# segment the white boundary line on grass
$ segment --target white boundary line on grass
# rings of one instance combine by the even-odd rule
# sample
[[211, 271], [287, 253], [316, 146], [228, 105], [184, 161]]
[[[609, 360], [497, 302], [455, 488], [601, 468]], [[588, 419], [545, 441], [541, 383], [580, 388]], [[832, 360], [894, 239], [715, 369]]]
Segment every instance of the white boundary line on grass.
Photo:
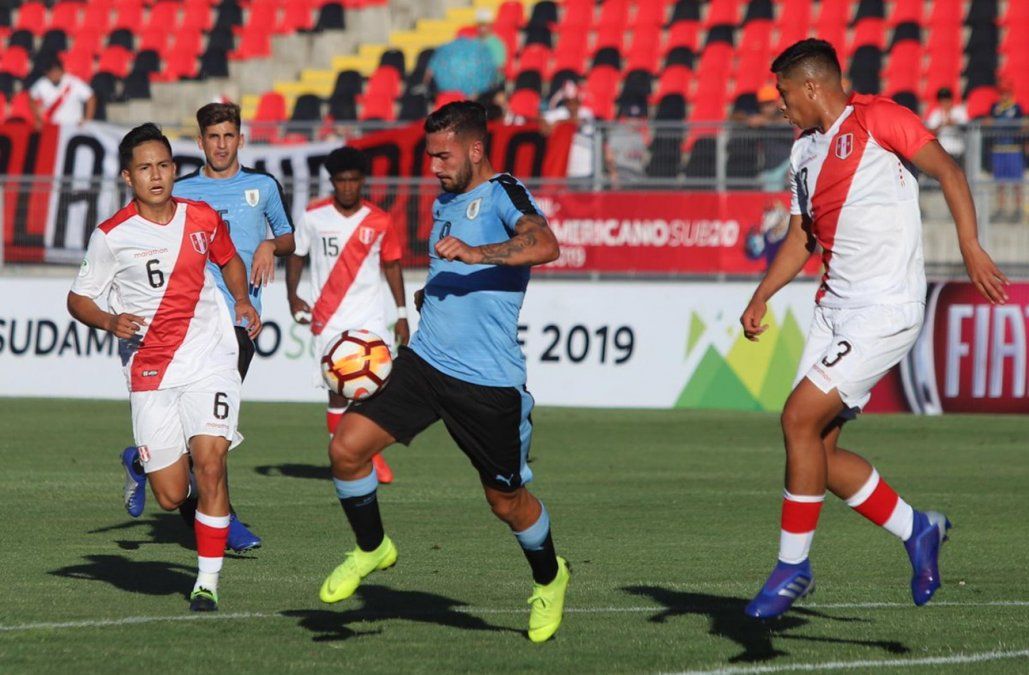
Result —
[[[142, 624], [160, 622], [289, 619], [297, 618], [278, 613], [246, 612], [230, 613], [203, 613], [157, 616], [134, 616], [115, 619], [104, 619], [0, 625], [0, 633], [87, 628]], [[392, 611], [377, 612], [373, 609], [365, 608], [341, 611], [353, 611], [370, 618], [378, 616], [390, 618], [442, 615], [450, 613], [463, 613], [475, 615], [522, 614], [528, 613], [528, 609], [462, 607], [458, 606], [448, 610], [440, 611], [429, 610], [404, 612]], [[661, 612], [668, 611], [702, 615], [706, 607], [669, 607], [653, 605], [647, 606], [566, 608], [565, 612], [571, 614], [608, 614]], [[878, 609], [909, 608], [911, 603], [869, 602], [865, 603], [806, 603], [800, 608], [821, 609]], [[979, 607], [1029, 607], [1029, 601], [940, 602], [931, 603], [930, 607], [974, 608]], [[760, 670], [731, 670], [711, 672], [767, 672]]]
[[931, 665], [949, 665], [966, 664], [1009, 659], [1029, 658], [1029, 649], [1013, 651], [991, 651], [965, 654], [961, 653], [948, 656], [900, 659], [863, 660], [772, 665], [764, 666], [734, 667], [703, 671], [691, 670], [676, 675], [743, 675], [800, 671], [825, 671], [875, 667], [890, 668], [900, 668]]

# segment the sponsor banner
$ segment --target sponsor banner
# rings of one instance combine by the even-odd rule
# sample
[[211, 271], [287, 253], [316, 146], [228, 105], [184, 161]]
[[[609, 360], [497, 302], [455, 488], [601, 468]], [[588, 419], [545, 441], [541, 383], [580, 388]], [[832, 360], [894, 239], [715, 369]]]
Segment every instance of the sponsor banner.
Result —
[[[769, 328], [758, 344], [744, 340], [737, 320], [753, 290], [753, 283], [649, 282], [596, 282], [538, 279], [530, 284], [517, 334], [528, 359], [528, 387], [540, 405], [571, 406], [778, 410], [790, 390], [812, 309], [815, 283], [792, 283], [770, 303]], [[10, 301], [0, 306], [0, 395], [123, 399], [126, 395], [115, 340], [105, 333], [83, 327], [68, 316], [65, 305], [70, 278], [0, 278], [0, 293]], [[283, 284], [277, 282], [267, 288], [263, 299], [265, 327], [257, 342], [257, 355], [243, 388], [245, 400], [325, 401], [325, 391], [315, 386], [317, 373], [309, 329], [294, 322], [289, 313]], [[410, 274], [406, 285], [410, 296], [424, 279]], [[417, 313], [412, 312], [413, 329], [417, 327]]]
[[[664, 274], [755, 274], [767, 269], [788, 229], [788, 194], [748, 192], [633, 192], [567, 193], [543, 191], [537, 198], [561, 244], [562, 256], [546, 268], [553, 271]], [[818, 260], [814, 256], [805, 271], [810, 274], [817, 273]]]
[[[128, 189], [119, 178], [118, 145], [127, 128], [93, 121], [79, 126], [46, 126], [39, 131], [26, 124], [0, 125], [0, 174], [66, 180], [65, 190], [54, 190], [48, 179], [27, 188], [12, 181], [4, 192], [3, 232], [5, 260], [25, 262], [78, 262], [94, 227], [122, 207], [131, 198]], [[325, 157], [342, 142], [331, 141], [290, 145], [249, 145], [241, 149], [241, 161], [248, 166], [271, 173], [287, 188], [286, 201], [296, 220], [310, 201], [331, 191], [327, 177], [321, 169]], [[545, 137], [536, 126], [498, 127], [491, 128], [490, 152], [495, 168], [526, 178], [562, 176], [575, 126], [566, 123]], [[419, 124], [405, 128], [374, 133], [352, 142], [372, 155], [372, 177], [431, 177], [424, 151], [424, 135]], [[392, 214], [408, 254], [408, 262], [424, 264], [427, 235], [432, 219], [424, 217], [438, 193], [434, 184], [428, 190], [418, 186], [375, 189], [373, 199]], [[172, 140], [173, 154], [181, 175], [203, 166], [203, 155], [193, 139]]]

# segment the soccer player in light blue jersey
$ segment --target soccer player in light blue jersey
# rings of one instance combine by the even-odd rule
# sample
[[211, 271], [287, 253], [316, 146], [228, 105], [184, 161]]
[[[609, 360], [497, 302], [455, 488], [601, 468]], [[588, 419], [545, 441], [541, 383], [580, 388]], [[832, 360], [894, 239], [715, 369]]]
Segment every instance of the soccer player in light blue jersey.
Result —
[[534, 581], [528, 636], [534, 643], [548, 640], [559, 628], [570, 574], [566, 560], [556, 556], [547, 509], [524, 486], [534, 477], [526, 462], [531, 440], [533, 399], [526, 388], [525, 358], [517, 341], [517, 323], [532, 266], [552, 261], [560, 254], [556, 238], [525, 186], [508, 174], [495, 174], [486, 155], [486, 110], [481, 104], [466, 101], [448, 104], [425, 120], [426, 150], [444, 193], [434, 202], [428, 280], [416, 297], [421, 319], [409, 348], [401, 347], [388, 384], [378, 396], [351, 405], [339, 423], [329, 450], [335, 488], [358, 545], [324, 582], [319, 595], [326, 604], [341, 601], [353, 594], [365, 576], [396, 563], [397, 546], [385, 535], [377, 502], [377, 480], [370, 458], [395, 442], [406, 444], [440, 418], [478, 473], [488, 502], [495, 515], [511, 528], [529, 563]]
[[[205, 155], [205, 164], [201, 169], [179, 178], [174, 185], [174, 196], [208, 203], [218, 212], [229, 227], [231, 239], [246, 267], [251, 302], [260, 314], [262, 290], [273, 278], [276, 257], [289, 256], [294, 250], [293, 222], [284, 204], [282, 187], [270, 174], [240, 166], [238, 151], [244, 145], [239, 106], [229, 103], [210, 103], [199, 109], [196, 114], [199, 130], [198, 145]], [[126, 473], [125, 506], [130, 515], [137, 517], [142, 513], [145, 502], [145, 478], [136, 448], [128, 447], [122, 454], [122, 462]], [[248, 530], [232, 511], [228, 547], [238, 552], [260, 547], [261, 539]], [[238, 368], [241, 378], [245, 378], [256, 349], [244, 325], [236, 326], [239, 355]], [[208, 266], [228, 305], [230, 316], [234, 316], [235, 300], [227, 288], [220, 269], [212, 264]], [[192, 524], [195, 512], [195, 500], [184, 503], [179, 510], [186, 522]]]

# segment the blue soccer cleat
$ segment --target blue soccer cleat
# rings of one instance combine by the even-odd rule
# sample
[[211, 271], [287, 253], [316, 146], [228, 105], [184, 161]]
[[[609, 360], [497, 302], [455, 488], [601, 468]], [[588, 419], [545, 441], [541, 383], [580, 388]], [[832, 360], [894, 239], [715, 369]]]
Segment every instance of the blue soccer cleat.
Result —
[[755, 619], [769, 619], [778, 617], [787, 611], [796, 600], [814, 592], [814, 581], [809, 560], [805, 559], [802, 563], [792, 564], [779, 561], [761, 590], [745, 609], [745, 614]]
[[262, 542], [261, 538], [250, 531], [238, 518], [234, 512], [230, 516], [229, 530], [227, 544], [228, 548], [237, 553], [241, 553], [261, 547]]
[[942, 543], [948, 539], [947, 532], [952, 526], [949, 520], [943, 514], [931, 511], [923, 512], [915, 511], [911, 538], [904, 542], [912, 567], [913, 573], [911, 584], [912, 595], [915, 606], [925, 605], [941, 585], [938, 564], [939, 554]]
[[124, 449], [121, 455], [121, 460], [126, 476], [124, 487], [124, 506], [131, 517], [136, 518], [141, 515], [145, 507], [146, 491], [146, 475], [136, 471], [135, 464], [139, 456], [137, 448], [133, 445]]

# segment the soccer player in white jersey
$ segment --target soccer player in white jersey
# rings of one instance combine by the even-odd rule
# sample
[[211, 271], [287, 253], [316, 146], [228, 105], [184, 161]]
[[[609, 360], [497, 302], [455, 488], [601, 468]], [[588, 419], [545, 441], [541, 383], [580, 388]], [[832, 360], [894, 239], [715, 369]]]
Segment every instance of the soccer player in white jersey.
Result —
[[[397, 319], [394, 328], [397, 345], [407, 345], [410, 335], [406, 312], [404, 287], [400, 260], [402, 251], [390, 215], [362, 198], [365, 177], [368, 171], [368, 161], [363, 151], [350, 147], [344, 147], [331, 152], [325, 162], [333, 188], [333, 195], [309, 205], [295, 232], [296, 250], [287, 262], [287, 293], [291, 311], [296, 321], [311, 326], [315, 348], [316, 382], [323, 385], [319, 358], [338, 334], [351, 329], [366, 329], [390, 342], [386, 322], [384, 287], [388, 286], [397, 309]], [[334, 433], [347, 407], [347, 400], [331, 390], [328, 395], [327, 425], [330, 436]], [[306, 256], [311, 258], [311, 294], [313, 307], [299, 297], [297, 292]], [[373, 464], [380, 483], [392, 483], [392, 471], [380, 452], [373, 457]]]
[[[230, 508], [225, 466], [231, 442], [236, 438], [241, 381], [237, 368], [238, 346], [228, 308], [207, 265], [210, 260], [219, 266], [235, 300], [235, 320], [245, 321], [252, 338], [260, 329], [260, 318], [248, 297], [246, 270], [218, 213], [205, 203], [172, 197], [175, 168], [169, 141], [155, 125], [148, 123], [130, 130], [119, 145], [122, 176], [134, 193], [132, 201], [93, 232], [79, 273], [68, 296], [68, 310], [79, 322], [114, 333], [129, 389], [133, 432], [151, 488], [162, 509], [175, 510], [195, 492], [198, 499], [195, 526], [199, 573], [190, 598], [192, 611], [212, 611], [218, 608], [217, 586], [228, 534]], [[191, 480], [188, 457], [192, 457], [196, 484]], [[106, 299], [108, 312], [96, 303], [102, 297]]]
[[766, 328], [762, 323], [768, 300], [800, 272], [816, 243], [821, 246], [824, 271], [816, 298], [815, 315], [799, 367], [797, 384], [786, 403], [781, 417], [786, 449], [786, 473], [778, 563], [761, 591], [747, 607], [746, 614], [760, 619], [778, 616], [814, 587], [808, 555], [826, 488], [854, 509], [904, 542], [912, 567], [911, 591], [915, 605], [926, 604], [939, 586], [938, 554], [950, 523], [941, 513], [916, 511], [899, 497], [864, 458], [837, 445], [842, 428], [869, 401], [871, 388], [910, 350], [922, 326], [926, 293], [917, 182], [913, 167], [938, 180], [952, 214], [968, 275], [982, 294], [993, 303], [1005, 302], [1007, 280], [978, 242], [975, 212], [965, 174], [912, 112], [886, 98], [844, 92], [839, 63], [830, 43], [809, 38], [786, 49], [772, 64], [785, 116], [803, 132], [791, 151], [792, 197], [790, 228], [773, 263], [740, 318], [746, 338], [756, 341]]

